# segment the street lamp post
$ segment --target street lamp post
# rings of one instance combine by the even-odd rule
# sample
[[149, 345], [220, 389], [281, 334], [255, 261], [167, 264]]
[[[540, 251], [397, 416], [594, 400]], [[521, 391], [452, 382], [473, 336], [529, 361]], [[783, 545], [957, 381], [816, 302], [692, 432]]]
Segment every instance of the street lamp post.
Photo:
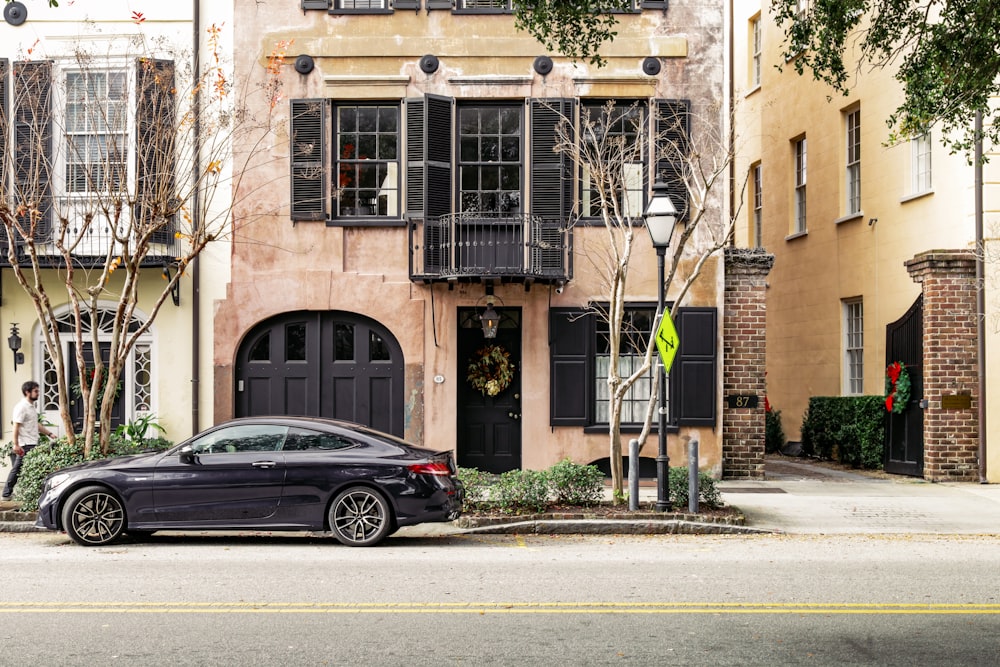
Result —
[[[677, 218], [677, 211], [670, 199], [664, 182], [657, 180], [652, 189], [653, 193], [644, 213], [645, 223], [657, 255], [657, 276], [658, 282], [657, 305], [658, 323], [665, 316], [665, 253], [670, 244]], [[658, 360], [659, 385], [658, 408], [658, 452], [656, 460], [657, 478], [657, 492], [656, 511], [664, 512], [670, 509], [669, 490], [669, 458], [667, 454], [666, 415], [666, 372], [661, 360]]]

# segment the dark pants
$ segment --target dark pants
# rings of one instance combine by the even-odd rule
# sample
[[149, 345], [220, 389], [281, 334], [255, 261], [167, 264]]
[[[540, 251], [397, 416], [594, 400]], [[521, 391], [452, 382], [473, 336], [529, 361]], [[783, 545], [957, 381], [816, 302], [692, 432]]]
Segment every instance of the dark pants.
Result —
[[10, 497], [19, 477], [22, 463], [24, 458], [36, 445], [26, 445], [22, 447], [24, 455], [11, 454], [12, 467], [3, 490], [2, 494], [4, 498]]

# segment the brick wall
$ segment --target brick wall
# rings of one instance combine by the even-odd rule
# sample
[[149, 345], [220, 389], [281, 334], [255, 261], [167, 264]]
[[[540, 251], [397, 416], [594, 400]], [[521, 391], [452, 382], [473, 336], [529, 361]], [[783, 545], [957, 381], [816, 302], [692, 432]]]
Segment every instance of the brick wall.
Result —
[[[923, 391], [927, 406], [924, 412], [923, 472], [926, 479], [937, 481], [978, 481], [978, 390], [975, 256], [969, 251], [931, 251], [916, 256], [905, 264], [912, 279], [921, 285], [923, 297]], [[970, 397], [971, 403], [968, 408], [943, 407], [942, 397]]]
[[[740, 478], [762, 479], [764, 474], [765, 430], [764, 398], [765, 394], [766, 334], [766, 277], [773, 266], [774, 256], [757, 249], [729, 248], [725, 254], [725, 278], [723, 332], [723, 407], [722, 477], [727, 479]], [[758, 405], [754, 408], [729, 408], [727, 397], [738, 396], [758, 396]]]

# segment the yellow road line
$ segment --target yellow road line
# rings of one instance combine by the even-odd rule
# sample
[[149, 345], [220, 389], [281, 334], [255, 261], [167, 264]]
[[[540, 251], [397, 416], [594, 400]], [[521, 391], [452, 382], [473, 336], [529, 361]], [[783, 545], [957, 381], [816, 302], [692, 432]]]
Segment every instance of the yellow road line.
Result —
[[511, 602], [427, 603], [307, 603], [249, 602], [0, 602], [0, 613], [127, 613], [250, 614], [398, 614], [421, 613], [452, 614], [743, 614], [828, 614], [888, 615], [1000, 615], [1000, 604], [928, 603], [729, 603], [695, 602], [655, 603], [586, 602], [540, 603]]

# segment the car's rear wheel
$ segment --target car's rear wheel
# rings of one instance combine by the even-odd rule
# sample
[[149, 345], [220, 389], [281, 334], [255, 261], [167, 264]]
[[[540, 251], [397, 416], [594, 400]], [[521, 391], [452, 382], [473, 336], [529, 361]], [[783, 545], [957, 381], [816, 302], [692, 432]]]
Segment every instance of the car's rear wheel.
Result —
[[85, 546], [100, 546], [110, 544], [120, 537], [126, 525], [126, 521], [124, 508], [119, 498], [106, 488], [98, 486], [88, 486], [77, 490], [69, 496], [63, 508], [62, 515], [63, 526], [69, 536], [78, 543]]
[[387, 502], [381, 494], [369, 487], [357, 486], [349, 488], [338, 494], [331, 506], [328, 517], [331, 530], [340, 543], [349, 546], [372, 546], [383, 540], [392, 530], [392, 521]]

